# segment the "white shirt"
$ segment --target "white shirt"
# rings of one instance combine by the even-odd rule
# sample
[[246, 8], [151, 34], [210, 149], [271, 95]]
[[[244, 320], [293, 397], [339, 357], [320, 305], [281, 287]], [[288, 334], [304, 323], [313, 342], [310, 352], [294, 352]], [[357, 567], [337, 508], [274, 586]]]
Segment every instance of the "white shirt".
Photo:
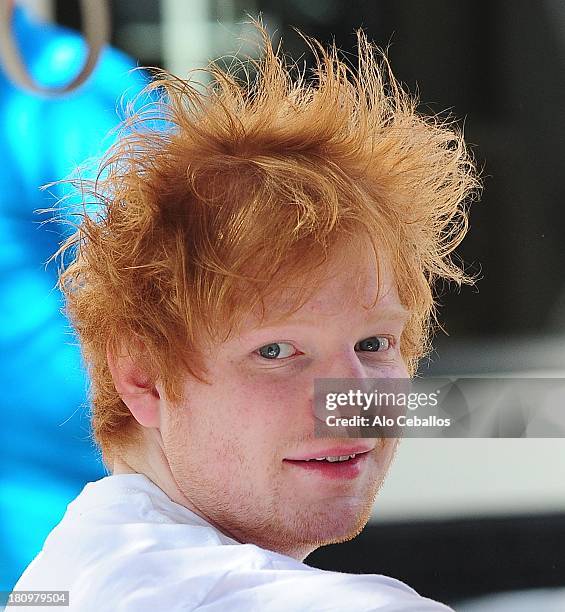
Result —
[[[390, 577], [372, 574], [358, 575], [316, 569], [294, 559], [250, 544], [242, 544], [224, 535], [196, 514], [173, 501], [144, 474], [120, 474], [108, 476], [88, 484], [68, 507], [61, 521], [48, 536], [41, 551], [26, 569], [13, 590], [69, 590], [70, 607], [56, 609], [83, 612], [106, 610], [121, 612], [159, 612], [198, 610], [202, 612], [331, 612], [451, 612], [450, 608], [419, 595], [404, 583]], [[39, 608], [19, 606], [13, 610], [33, 612]]]

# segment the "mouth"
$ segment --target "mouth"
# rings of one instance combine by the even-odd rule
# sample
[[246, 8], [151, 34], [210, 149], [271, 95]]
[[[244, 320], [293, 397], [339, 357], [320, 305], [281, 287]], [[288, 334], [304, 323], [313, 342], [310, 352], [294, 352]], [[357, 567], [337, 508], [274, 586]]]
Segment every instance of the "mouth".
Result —
[[353, 479], [358, 477], [362, 472], [364, 466], [367, 461], [371, 451], [363, 451], [347, 455], [319, 457], [299, 460], [285, 459], [282, 461], [292, 468], [299, 469], [305, 472], [332, 480], [341, 479]]

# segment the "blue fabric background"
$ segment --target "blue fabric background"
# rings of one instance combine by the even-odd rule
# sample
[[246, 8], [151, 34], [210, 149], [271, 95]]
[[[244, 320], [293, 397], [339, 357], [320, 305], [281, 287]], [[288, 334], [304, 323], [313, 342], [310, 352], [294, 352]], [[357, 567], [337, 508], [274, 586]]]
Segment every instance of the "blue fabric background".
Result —
[[[54, 194], [39, 190], [40, 185], [66, 177], [85, 158], [100, 154], [110, 144], [106, 134], [120, 121], [117, 110], [122, 94], [125, 102], [138, 93], [148, 77], [139, 71], [128, 73], [135, 66], [132, 60], [117, 50], [106, 47], [93, 74], [80, 89], [62, 98], [37, 97], [13, 86], [0, 67], [0, 375], [1, 386], [0, 469], [0, 590], [10, 590], [31, 559], [38, 553], [48, 533], [60, 519], [68, 504], [80, 491], [85, 483], [106, 475], [89, 438], [85, 375], [76, 342], [61, 311], [62, 301], [56, 288], [56, 264], [44, 265], [69, 230], [66, 226], [51, 223], [41, 226], [42, 217], [33, 211], [55, 205]], [[65, 83], [77, 73], [85, 58], [86, 46], [78, 34], [60, 27], [35, 23], [21, 10], [17, 8], [13, 24], [22, 53], [33, 77], [40, 83], [53, 86]]]

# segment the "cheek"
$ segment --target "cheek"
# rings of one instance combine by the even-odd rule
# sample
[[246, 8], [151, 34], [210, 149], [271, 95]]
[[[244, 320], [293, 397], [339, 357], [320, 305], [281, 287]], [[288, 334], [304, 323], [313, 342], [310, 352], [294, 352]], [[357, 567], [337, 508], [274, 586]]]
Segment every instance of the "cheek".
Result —
[[389, 378], [410, 378], [406, 365], [403, 361], [400, 360], [392, 365], [389, 370], [384, 377]]
[[214, 448], [219, 457], [214, 470], [217, 477], [225, 481], [227, 487], [239, 488], [242, 480], [252, 483], [257, 490], [262, 490], [275, 480], [282, 456], [288, 448], [304, 428], [293, 407], [298, 400], [293, 393], [297, 390], [291, 385], [279, 385], [260, 377], [254, 377], [246, 381], [241, 380], [229, 388], [230, 393], [224, 394], [221, 411], [217, 411], [220, 422], [215, 430], [209, 433], [214, 437], [209, 440], [209, 449]]
[[285, 375], [284, 379], [280, 376], [273, 376], [274, 372], [249, 377], [246, 381], [236, 388], [232, 397], [232, 406], [235, 410], [232, 420], [232, 432], [236, 432], [249, 455], [256, 457], [259, 452], [265, 471], [278, 464], [289, 448], [296, 447], [296, 441], [314, 435], [313, 384], [308, 384], [296, 377]]
[[379, 448], [378, 457], [379, 463], [381, 467], [387, 470], [393, 459], [399, 442], [399, 438], [386, 438], [378, 440], [377, 447]]
[[244, 375], [230, 385], [226, 400], [229, 404], [229, 409], [233, 411], [238, 417], [248, 421], [268, 423], [298, 415], [310, 406], [313, 393], [313, 384], [308, 385], [294, 376], [273, 371]]
[[292, 441], [310, 431], [312, 426], [311, 401], [310, 397], [313, 392], [309, 386], [289, 376], [273, 376], [274, 372], [233, 376], [228, 371], [214, 379], [218, 382], [210, 386], [200, 385], [186, 390], [188, 400], [183, 409], [182, 435], [187, 441], [186, 448], [206, 462], [214, 456], [215, 471], [225, 471], [227, 458], [230, 470], [235, 469], [233, 457], [239, 457], [237, 465], [255, 462], [259, 456], [266, 470], [270, 462], [264, 459], [279, 457]]

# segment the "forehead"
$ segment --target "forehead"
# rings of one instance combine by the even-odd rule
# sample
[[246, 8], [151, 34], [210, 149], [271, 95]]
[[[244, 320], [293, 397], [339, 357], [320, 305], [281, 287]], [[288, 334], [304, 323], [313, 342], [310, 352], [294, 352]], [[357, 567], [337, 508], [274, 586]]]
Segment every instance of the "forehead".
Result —
[[263, 303], [264, 309], [257, 307], [244, 317], [239, 327], [240, 333], [253, 328], [268, 326], [287, 321], [298, 322], [303, 320], [310, 322], [343, 314], [347, 316], [358, 313], [362, 318], [374, 318], [382, 314], [405, 318], [408, 314], [405, 308], [400, 304], [394, 274], [387, 257], [382, 253], [377, 259], [367, 240], [349, 249], [336, 249], [315, 278], [304, 277], [282, 283], [279, 287], [275, 287]]

